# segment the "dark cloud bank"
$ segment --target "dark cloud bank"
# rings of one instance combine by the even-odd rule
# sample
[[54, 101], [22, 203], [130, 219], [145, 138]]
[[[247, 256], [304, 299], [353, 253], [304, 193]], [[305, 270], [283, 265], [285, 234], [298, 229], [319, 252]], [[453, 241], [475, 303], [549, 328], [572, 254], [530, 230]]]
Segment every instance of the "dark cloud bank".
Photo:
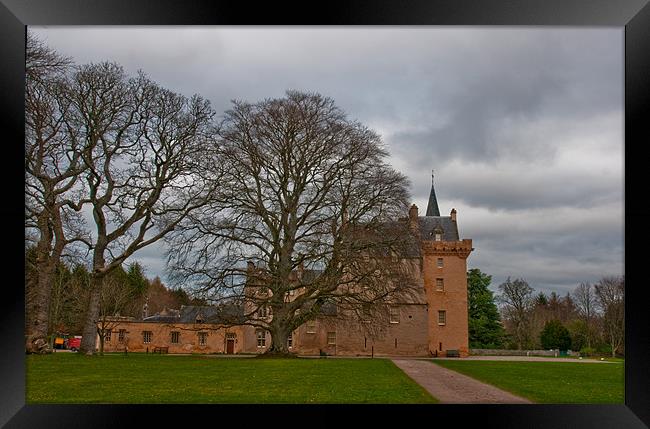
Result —
[[[493, 275], [493, 289], [508, 276], [525, 278], [536, 289], [566, 293], [580, 282], [623, 273], [623, 30], [615, 29], [437, 27], [291, 28], [141, 27], [48, 27], [34, 29], [49, 45], [79, 62], [118, 61], [132, 74], [141, 69], [163, 85], [188, 95], [198, 93], [210, 99], [217, 113], [229, 108], [231, 99], [255, 100], [281, 96], [287, 88], [315, 91], [331, 97], [351, 116], [381, 133], [395, 167], [410, 177], [414, 202], [424, 211], [434, 168], [437, 195], [443, 215], [456, 207], [462, 237], [474, 239], [475, 250], [468, 264]], [[161, 245], [137, 253], [150, 274], [165, 278]]]

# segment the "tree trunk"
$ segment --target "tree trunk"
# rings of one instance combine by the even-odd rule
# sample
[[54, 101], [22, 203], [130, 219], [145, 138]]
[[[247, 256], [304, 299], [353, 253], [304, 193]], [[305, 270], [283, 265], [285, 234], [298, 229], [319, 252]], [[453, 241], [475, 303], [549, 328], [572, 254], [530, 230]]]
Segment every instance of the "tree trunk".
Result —
[[288, 337], [290, 330], [286, 324], [280, 321], [276, 322], [274, 320], [269, 330], [271, 337], [271, 345], [263, 355], [271, 355], [281, 357], [291, 356], [288, 347]]
[[97, 332], [97, 325], [99, 317], [101, 292], [103, 281], [103, 276], [98, 276], [97, 274], [93, 274], [91, 282], [90, 300], [89, 301], [83, 333], [79, 351], [87, 355], [91, 355], [95, 352]]
[[47, 353], [51, 352], [48, 346], [49, 305], [52, 289], [52, 283], [54, 272], [54, 268], [52, 262], [48, 260], [48, 255], [41, 254], [38, 258], [36, 268], [37, 278], [32, 284], [33, 290], [30, 290], [30, 298], [26, 310], [27, 317], [26, 324], [26, 351], [29, 353]]
[[99, 336], [99, 354], [103, 356], [104, 348], [104, 329], [97, 329], [97, 332]]

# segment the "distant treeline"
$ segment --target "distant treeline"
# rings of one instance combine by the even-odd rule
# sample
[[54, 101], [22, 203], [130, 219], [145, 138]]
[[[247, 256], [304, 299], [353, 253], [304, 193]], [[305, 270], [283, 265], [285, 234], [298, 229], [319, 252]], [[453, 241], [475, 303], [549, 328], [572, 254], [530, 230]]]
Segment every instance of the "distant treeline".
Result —
[[523, 279], [508, 279], [497, 287], [501, 293], [496, 296], [488, 289], [492, 276], [482, 273], [479, 269], [470, 269], [468, 273], [468, 295], [470, 348], [545, 349], [555, 349], [579, 351], [585, 355], [603, 354], [624, 355], [624, 297], [625, 285], [624, 276], [604, 276], [596, 284], [581, 283], [570, 293], [560, 296], [554, 292], [548, 295], [542, 292], [537, 292]]
[[[205, 301], [191, 297], [182, 289], [168, 289], [157, 275], [152, 280], [145, 276], [143, 266], [136, 262], [118, 268], [110, 273], [104, 284], [100, 302], [100, 316], [130, 316], [139, 319], [144, 316], [145, 304], [148, 315], [152, 315], [166, 308], [178, 309], [182, 305], [206, 305]], [[48, 333], [52, 335], [59, 333], [74, 335], [82, 335], [90, 292], [90, 275], [88, 270], [83, 264], [71, 264], [60, 262], [57, 267], [50, 304]], [[32, 247], [26, 251], [26, 286], [33, 284], [29, 279], [35, 275], [35, 259], [36, 253]], [[28, 287], [26, 297], [29, 302], [31, 294]]]

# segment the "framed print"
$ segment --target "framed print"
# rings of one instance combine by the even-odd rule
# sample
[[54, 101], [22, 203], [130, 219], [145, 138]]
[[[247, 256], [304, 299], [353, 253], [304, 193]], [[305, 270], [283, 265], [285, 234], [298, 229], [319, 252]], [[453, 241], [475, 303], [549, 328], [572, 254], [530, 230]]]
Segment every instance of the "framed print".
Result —
[[[650, 103], [650, 7], [646, 0], [520, 2], [498, 1], [338, 2], [303, 8], [272, 4], [256, 6], [222, 2], [132, 2], [0, 0], [1, 92], [3, 120], [5, 202], [0, 212], [8, 244], [1, 335], [4, 341], [0, 422], [8, 427], [70, 426], [110, 427], [125, 422], [150, 426], [207, 423], [257, 424], [341, 424], [348, 418], [372, 424], [397, 416], [434, 425], [478, 424], [490, 427], [647, 427], [650, 423], [650, 320], [642, 279], [650, 209], [645, 189], [647, 113]], [[375, 399], [356, 401], [350, 392], [358, 374], [339, 372], [338, 379], [350, 383], [321, 401], [281, 400], [174, 401], [174, 392], [196, 398], [191, 381], [144, 365], [135, 380], [141, 393], [154, 383], [144, 375], [168, 378], [163, 396], [117, 395], [80, 404], [58, 395], [27, 403], [26, 321], [26, 259], [14, 250], [27, 241], [19, 223], [28, 216], [29, 196], [20, 193], [19, 179], [34, 175], [24, 143], [30, 132], [27, 46], [33, 35], [51, 48], [88, 67], [71, 78], [79, 88], [96, 84], [95, 77], [113, 79], [136, 111], [113, 136], [134, 135], [154, 148], [153, 125], [137, 125], [171, 115], [163, 104], [176, 100], [173, 124], [184, 132], [154, 137], [163, 149], [168, 140], [198, 141], [186, 159], [205, 176], [239, 184], [215, 198], [208, 182], [183, 182], [186, 202], [160, 215], [171, 199], [126, 226], [156, 218], [171, 225], [159, 238], [170, 245], [164, 269], [162, 247], [145, 247], [145, 232], [114, 261], [146, 261], [164, 294], [170, 265], [183, 277], [240, 293], [242, 314], [212, 313], [208, 304], [216, 295], [192, 295], [157, 303], [149, 295], [127, 310], [122, 306], [101, 320], [85, 315], [95, 346], [88, 346], [90, 335], [59, 334], [51, 347], [151, 356], [173, 354], [230, 359], [227, 355], [300, 354], [341, 363], [343, 358], [412, 357], [442, 359], [439, 366], [451, 372], [467, 356], [498, 347], [470, 345], [467, 323], [467, 277], [492, 278], [505, 297], [508, 287], [529, 286], [509, 268], [524, 267], [531, 283], [557, 302], [568, 302], [574, 286], [614, 273], [630, 283], [618, 310], [625, 329], [606, 345], [625, 356], [622, 404], [608, 396], [589, 403], [562, 403], [519, 397], [504, 401], [466, 403], [434, 395], [423, 401], [408, 382], [392, 393], [370, 382], [362, 388]], [[367, 181], [352, 190], [342, 188], [321, 210], [334, 213], [322, 233], [339, 243], [365, 221], [363, 240], [379, 236], [417, 261], [422, 299], [385, 301], [386, 314], [372, 313], [372, 307], [317, 302], [325, 319], [307, 319], [305, 306], [290, 309], [300, 324], [279, 327], [269, 322], [289, 309], [272, 298], [282, 292], [286, 303], [299, 302], [305, 289], [327, 281], [329, 265], [346, 268], [346, 278], [378, 290], [407, 280], [385, 281], [396, 269], [377, 246], [378, 238], [363, 249], [364, 256], [323, 260], [322, 237], [298, 251], [290, 267], [277, 271], [257, 253], [243, 251], [261, 236], [260, 227], [238, 227], [249, 205], [236, 206], [240, 193], [254, 192], [291, 157], [238, 149], [253, 141], [239, 135], [242, 127], [265, 136], [278, 131], [264, 121], [286, 119], [289, 128], [308, 120], [306, 112], [327, 116], [325, 135], [354, 135], [368, 151], [355, 167]], [[188, 237], [209, 222], [213, 200], [231, 229], [248, 233], [217, 233], [242, 246], [223, 254], [224, 243], [209, 257], [229, 265], [217, 273], [188, 261], [189, 255], [207, 254], [209, 246], [192, 250]], [[76, 112], [64, 131], [75, 137], [85, 129], [83, 91], [62, 89], [55, 108]], [[540, 323], [547, 334], [536, 347], [523, 345], [527, 338], [510, 337], [511, 349], [536, 350], [554, 358], [570, 347], [548, 340], [562, 326]], [[358, 325], [370, 332], [376, 316], [391, 334], [382, 341], [330, 321], [347, 311], [359, 315]], [[88, 205], [113, 167], [86, 177], [90, 191], [78, 191]], [[295, 398], [305, 385], [288, 379], [264, 392]], [[396, 358], [395, 365], [430, 392], [431, 383], [409, 362]], [[77, 387], [86, 391], [128, 388], [108, 376]], [[302, 287], [278, 287], [270, 280], [250, 294], [251, 279], [274, 279], [281, 274]], [[219, 137], [219, 155], [232, 162], [232, 169], [210, 163], [209, 141]], [[376, 212], [363, 212], [364, 190], [382, 188]], [[125, 168], [122, 189], [149, 172], [141, 161], [139, 173]], [[42, 383], [65, 391], [66, 378], [44, 372]], [[268, 169], [248, 189], [240, 172]], [[128, 219], [130, 196], [113, 203], [123, 209], [111, 222]], [[225, 372], [196, 385], [234, 383]], [[475, 256], [492, 276], [474, 271], [465, 261]], [[329, 171], [311, 191], [317, 194], [339, 182], [326, 183]], [[172, 217], [195, 202], [197, 210], [185, 218]], [[412, 233], [419, 239], [416, 252], [402, 238]], [[413, 199], [395, 190], [409, 183], [415, 191]], [[406, 233], [384, 226], [403, 221]], [[382, 171], [385, 146], [393, 157]], [[94, 262], [87, 278], [106, 267]], [[389, 183], [393, 167], [405, 175]], [[127, 145], [121, 149], [135, 159], [137, 150]], [[547, 243], [549, 229], [563, 237]], [[115, 61], [125, 68], [103, 65], [101, 61]], [[332, 145], [331, 153], [353, 149]], [[307, 144], [296, 151], [302, 154], [314, 149]], [[79, 151], [84, 163], [94, 155]], [[222, 122], [212, 128], [212, 114]], [[429, 151], [431, 141], [445, 141]], [[376, 218], [384, 222], [371, 233]], [[285, 195], [297, 189], [286, 183]]]

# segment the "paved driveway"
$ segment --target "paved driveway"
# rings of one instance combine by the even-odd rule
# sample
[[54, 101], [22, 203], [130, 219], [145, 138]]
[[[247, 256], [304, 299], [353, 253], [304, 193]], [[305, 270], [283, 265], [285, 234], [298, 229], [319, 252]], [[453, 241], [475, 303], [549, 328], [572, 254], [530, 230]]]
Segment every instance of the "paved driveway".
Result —
[[524, 398], [519, 397], [490, 385], [483, 383], [464, 375], [437, 365], [428, 360], [395, 358], [391, 360], [410, 377], [424, 388], [442, 403], [455, 403], [468, 404], [472, 403], [491, 404], [526, 404], [532, 402]]

